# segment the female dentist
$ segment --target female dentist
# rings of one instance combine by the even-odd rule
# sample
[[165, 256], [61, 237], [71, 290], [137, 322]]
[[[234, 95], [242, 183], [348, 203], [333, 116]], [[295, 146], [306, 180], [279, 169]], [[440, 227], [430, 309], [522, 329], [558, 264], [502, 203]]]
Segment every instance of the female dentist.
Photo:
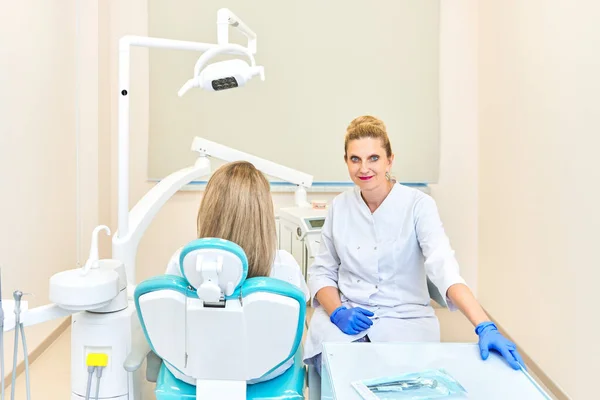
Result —
[[427, 275], [445, 297], [450, 310], [460, 309], [476, 328], [482, 360], [488, 359], [490, 349], [501, 354], [512, 368], [517, 369], [525, 365], [514, 344], [502, 335], [483, 310], [459, 273], [459, 268], [433, 199], [421, 191], [398, 184], [389, 176], [394, 157], [384, 123], [372, 116], [362, 116], [352, 121], [346, 132], [344, 157], [350, 176], [358, 188], [338, 195], [333, 201], [324, 224], [320, 249], [308, 273], [308, 283], [315, 309], [309, 328], [305, 347], [304, 360], [306, 364], [314, 365], [320, 374], [322, 342], [392, 341], [413, 342], [440, 342], [439, 322], [431, 306], [426, 280]]

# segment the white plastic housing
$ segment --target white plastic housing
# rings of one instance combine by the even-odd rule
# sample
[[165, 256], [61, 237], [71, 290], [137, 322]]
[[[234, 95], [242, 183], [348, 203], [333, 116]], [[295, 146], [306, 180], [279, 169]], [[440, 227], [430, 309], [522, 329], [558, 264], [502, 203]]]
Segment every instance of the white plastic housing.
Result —
[[[134, 305], [130, 303], [129, 307], [122, 311], [108, 314], [102, 314], [83, 312], [73, 315], [71, 338], [71, 400], [84, 400], [86, 393], [86, 385], [88, 378], [88, 373], [85, 361], [89, 353], [103, 353], [108, 355], [108, 366], [103, 370], [100, 385], [99, 399], [126, 400], [140, 399], [141, 394], [137, 392], [140, 388], [143, 370], [139, 370], [134, 373], [129, 373], [124, 369], [123, 364], [131, 348], [131, 340], [134, 327], [139, 324]], [[97, 379], [95, 373], [92, 382], [92, 394], [95, 394], [96, 383]]]
[[[239, 300], [227, 300], [225, 308], [206, 308], [201, 300], [187, 297], [178, 292], [166, 289], [145, 294], [139, 298], [140, 309], [153, 349], [168, 363], [165, 364], [178, 379], [193, 384], [200, 380], [219, 380], [231, 382], [243, 382], [260, 377], [284, 360], [290, 353], [296, 337], [300, 309], [298, 303], [293, 299], [272, 293], [257, 292], [244, 297], [242, 306]], [[223, 398], [218, 393], [209, 399]]]
[[234, 59], [225, 61], [217, 62], [208, 65], [200, 72], [199, 79], [199, 84], [202, 89], [209, 91], [224, 90], [219, 88], [219, 82], [231, 78], [235, 79], [237, 85], [229, 87], [225, 84], [225, 89], [235, 87], [243, 87], [254, 75], [259, 75], [264, 82], [264, 68], [259, 66], [253, 67], [243, 60], [239, 59]]
[[[183, 274], [191, 286], [199, 290], [199, 296], [201, 292], [200, 288], [210, 279], [218, 291], [223, 293], [227, 296], [233, 294], [234, 289], [241, 281], [243, 277], [243, 269], [242, 264], [239, 258], [231, 252], [223, 250], [209, 248], [203, 249], [195, 250], [187, 254], [183, 261]], [[203, 297], [206, 301], [217, 301], [218, 297], [216, 300]]]
[[81, 274], [81, 269], [76, 269], [64, 271], [56, 274], [51, 277], [49, 295], [50, 301], [67, 310], [93, 310], [107, 305], [119, 292], [119, 277], [118, 273], [112, 270], [94, 268], [85, 275]]
[[84, 272], [84, 269], [80, 268], [71, 270], [63, 271], [52, 276], [50, 280], [50, 284], [49, 295], [50, 301], [67, 310], [81, 311], [84, 310], [96, 310], [109, 304], [119, 293], [125, 289], [127, 285], [124, 264], [117, 260], [109, 260], [97, 260], [97, 267]]
[[270, 176], [298, 185], [306, 187], [311, 187], [313, 180], [313, 176], [273, 162], [232, 148], [200, 137], [194, 137], [192, 144], [192, 150], [197, 152], [202, 156], [208, 156], [231, 162], [232, 161], [246, 161], [251, 163], [260, 171]]

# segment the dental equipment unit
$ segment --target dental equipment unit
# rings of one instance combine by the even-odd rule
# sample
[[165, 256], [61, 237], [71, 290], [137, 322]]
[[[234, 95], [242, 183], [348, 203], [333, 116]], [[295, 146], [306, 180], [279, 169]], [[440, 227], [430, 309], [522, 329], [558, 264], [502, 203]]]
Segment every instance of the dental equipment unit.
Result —
[[[149, 350], [141, 329], [133, 297], [136, 285], [135, 262], [138, 245], [144, 233], [162, 206], [181, 188], [211, 173], [209, 157], [214, 157], [227, 161], [245, 160], [251, 162], [264, 173], [298, 185], [295, 198], [297, 206], [308, 206], [305, 188], [312, 185], [312, 176], [291, 169], [260, 158], [201, 138], [195, 138], [191, 148], [200, 155], [194, 165], [173, 173], [162, 180], [143, 196], [133, 208], [129, 210], [129, 150], [130, 47], [135, 46], [203, 52], [196, 64], [193, 77], [179, 90], [179, 97], [195, 86], [210, 91], [218, 91], [243, 86], [253, 77], [258, 75], [264, 81], [264, 68], [255, 64], [254, 55], [257, 50], [257, 36], [243, 21], [227, 9], [220, 9], [217, 14], [218, 44], [212, 44], [136, 36], [123, 36], [119, 43], [118, 134], [118, 229], [112, 237], [112, 259], [98, 259], [98, 235], [103, 229], [110, 235], [109, 228], [102, 225], [93, 230], [89, 258], [83, 267], [57, 273], [50, 278], [49, 304], [31, 309], [20, 310], [22, 292], [15, 292], [15, 318], [1, 317], [2, 333], [15, 329], [15, 341], [21, 334], [25, 355], [27, 354], [24, 327], [71, 315], [71, 400], [105, 399], [118, 400], [141, 400], [139, 367]], [[246, 47], [229, 43], [228, 27], [235, 27], [249, 39]], [[209, 59], [218, 54], [242, 55], [250, 59], [250, 65], [241, 59], [207, 64]], [[95, 398], [91, 396], [94, 370], [96, 374]], [[27, 389], [29, 393], [29, 380], [27, 375]]]

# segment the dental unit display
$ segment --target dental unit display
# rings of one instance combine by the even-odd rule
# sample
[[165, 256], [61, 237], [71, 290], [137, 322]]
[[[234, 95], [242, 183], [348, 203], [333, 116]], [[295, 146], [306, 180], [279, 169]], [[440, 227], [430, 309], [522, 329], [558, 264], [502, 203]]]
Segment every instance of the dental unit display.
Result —
[[[21, 304], [22, 292], [16, 291], [14, 295], [14, 319], [0, 313], [1, 333], [15, 329], [15, 355], [17, 350], [17, 339], [21, 338], [24, 350], [27, 394], [29, 400], [29, 375], [24, 327], [71, 315], [71, 400], [105, 399], [118, 400], [141, 400], [140, 390], [141, 372], [139, 368], [149, 350], [148, 343], [144, 339], [133, 296], [136, 287], [135, 260], [139, 243], [145, 231], [163, 205], [181, 188], [211, 174], [210, 158], [214, 157], [226, 161], [248, 160], [264, 173], [297, 185], [296, 206], [309, 207], [306, 197], [306, 188], [312, 185], [312, 176], [201, 138], [194, 138], [191, 149], [199, 154], [194, 165], [175, 172], [163, 179], [144, 195], [130, 211], [129, 204], [129, 146], [130, 50], [133, 46], [203, 52], [193, 69], [193, 77], [184, 84], [177, 95], [182, 96], [189, 90], [197, 87], [213, 92], [245, 86], [255, 75], [265, 80], [264, 67], [256, 65], [254, 57], [257, 50], [257, 36], [246, 24], [228, 9], [220, 9], [217, 14], [217, 43], [213, 44], [137, 36], [124, 36], [119, 40], [118, 107], [118, 226], [112, 237], [112, 259], [100, 259], [98, 255], [98, 235], [104, 230], [109, 236], [111, 232], [107, 226], [99, 225], [92, 233], [89, 258], [83, 267], [60, 272], [52, 276], [49, 283], [50, 304], [28, 309]], [[247, 46], [229, 43], [229, 27], [234, 27], [248, 38]], [[249, 62], [237, 59], [209, 64], [210, 59], [221, 53], [247, 58]], [[11, 391], [15, 391], [14, 374]], [[205, 398], [220, 398], [214, 395]]]

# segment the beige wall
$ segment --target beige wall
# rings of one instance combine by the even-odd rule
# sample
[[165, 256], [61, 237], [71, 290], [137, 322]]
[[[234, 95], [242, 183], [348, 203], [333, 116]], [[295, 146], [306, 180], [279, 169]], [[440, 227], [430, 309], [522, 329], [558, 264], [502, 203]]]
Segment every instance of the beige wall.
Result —
[[[100, 32], [108, 26], [106, 4], [89, 1], [39, 1], [13, 2], [0, 14], [0, 59], [11, 61], [0, 64], [0, 77], [5, 79], [0, 84], [0, 170], [3, 195], [0, 199], [0, 212], [3, 228], [0, 234], [0, 263], [2, 267], [3, 298], [9, 298], [16, 288], [36, 295], [28, 298], [30, 308], [48, 304], [49, 279], [53, 274], [85, 263], [88, 256], [92, 230], [100, 223], [110, 224], [109, 206], [110, 194], [106, 189], [110, 168], [109, 162], [102, 164], [104, 158], [109, 161], [109, 142], [104, 137], [110, 137], [106, 121], [109, 109], [106, 103], [108, 63], [105, 58], [107, 41]], [[29, 352], [33, 350], [65, 319], [61, 319], [26, 328]], [[8, 374], [12, 368], [12, 352], [6, 351], [5, 358]], [[13, 337], [12, 332], [5, 337], [5, 349], [12, 349]]]
[[[480, 290], [482, 303], [544, 371], [575, 399], [598, 398], [594, 383], [597, 378], [598, 340], [597, 306], [589, 299], [583, 299], [597, 284], [600, 264], [593, 249], [598, 246], [600, 190], [600, 168], [598, 164], [600, 106], [598, 102], [600, 61], [599, 51], [600, 33], [597, 22], [600, 18], [600, 5], [596, 2], [551, 2], [539, 1], [480, 1], [479, 26], [479, 95], [480, 123], [479, 170]], [[587, 287], [575, 287], [575, 275], [588, 282]]]
[[439, 184], [431, 185], [431, 194], [436, 200], [441, 217], [461, 268], [461, 273], [476, 296], [478, 291], [477, 279], [478, 245], [477, 227], [478, 207], [478, 141], [477, 118], [477, 0], [460, 0], [451, 2], [442, 1], [440, 12], [441, 36], [440, 46], [441, 56], [440, 81], [441, 123]]
[[[2, 298], [12, 298], [12, 292], [17, 289], [35, 294], [26, 298], [32, 307], [48, 303], [48, 281], [52, 274], [76, 266], [76, 157], [75, 98], [75, 1], [52, 1], [39, 0], [24, 2], [4, 2], [0, 16], [0, 81], [0, 185], [2, 193], [0, 197], [0, 264], [2, 268]], [[56, 320], [26, 329], [29, 350], [35, 348], [62, 320]], [[4, 336], [6, 374], [12, 370], [12, 356], [13, 332]]]

